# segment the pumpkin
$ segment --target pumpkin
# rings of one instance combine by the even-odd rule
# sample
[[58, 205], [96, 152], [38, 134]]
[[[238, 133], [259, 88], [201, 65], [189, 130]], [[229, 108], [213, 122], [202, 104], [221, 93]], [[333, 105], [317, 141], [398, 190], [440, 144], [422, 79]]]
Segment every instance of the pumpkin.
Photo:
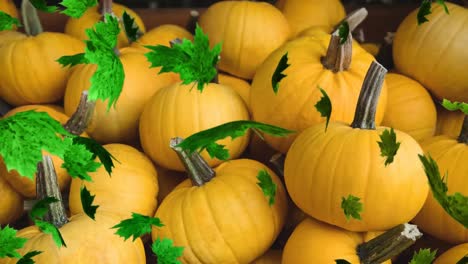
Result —
[[[12, 186], [6, 181], [3, 175], [0, 175], [0, 195], [2, 198], [0, 201], [0, 225], [5, 225], [10, 224], [14, 222], [20, 218], [23, 213], [24, 200], [20, 194], [14, 190]], [[0, 171], [6, 170], [5, 166], [2, 161], [0, 164]]]
[[[232, 121], [249, 119], [249, 113], [241, 97], [231, 88], [221, 84], [211, 83], [205, 85], [202, 92], [192, 88], [193, 84], [184, 85], [180, 82], [160, 89], [147, 103], [140, 117], [139, 129], [141, 145], [144, 151], [156, 164], [167, 169], [178, 171], [185, 171], [184, 167], [176, 153], [171, 150], [168, 143], [175, 136], [187, 137], [197, 132]], [[248, 134], [233, 140], [229, 139], [219, 140], [219, 144], [225, 145], [232, 159], [239, 157], [246, 148], [249, 140]], [[212, 167], [220, 164], [221, 160], [209, 158], [208, 152], [204, 151], [202, 155]]]
[[265, 2], [245, 1], [221, 1], [211, 5], [199, 18], [199, 24], [203, 30], [210, 38], [210, 45], [213, 46], [218, 43], [222, 42], [222, 46], [221, 59], [219, 63], [219, 69], [232, 75], [245, 79], [252, 79], [256, 70], [269, 54], [285, 42], [290, 36], [290, 29], [287, 20], [280, 11], [270, 4]]
[[465, 262], [459, 262], [462, 258], [467, 258], [468, 252], [468, 243], [464, 243], [453, 247], [448, 250], [441, 255], [436, 259], [435, 260], [433, 264], [437, 264], [456, 263], [467, 263]]
[[[4, 177], [14, 189], [26, 198], [36, 198], [36, 174], [32, 180], [26, 177], [22, 176], [15, 170], [8, 172], [7, 171], [2, 159], [1, 163], [0, 175]], [[45, 112], [62, 124], [64, 124], [68, 121], [69, 117], [63, 113], [63, 109], [61, 107], [53, 105], [27, 105], [23, 106], [17, 107], [9, 111], [4, 117], [8, 117], [20, 112], [31, 110], [35, 110], [39, 112]], [[71, 178], [65, 169], [61, 167], [63, 163], [63, 160], [57, 156], [53, 155], [52, 158], [57, 174], [59, 186], [62, 191], [68, 188], [70, 184]]]
[[95, 203], [99, 205], [99, 210], [111, 212], [117, 214], [123, 218], [130, 218], [133, 212], [149, 216], [153, 216], [156, 210], [157, 205], [158, 185], [158, 175], [156, 170], [150, 159], [146, 157], [143, 153], [132, 147], [121, 144], [110, 144], [102, 146], [118, 161], [114, 161], [115, 166], [110, 176], [102, 165], [96, 172], [89, 173], [93, 182], [88, 182], [77, 178], [73, 179], [70, 187], [69, 204], [70, 211], [72, 215], [83, 213], [80, 192], [83, 185], [95, 196]]
[[[466, 179], [468, 172], [468, 117], [465, 117], [463, 128], [458, 140], [452, 138], [446, 135], [442, 135], [430, 138], [421, 142], [421, 145], [426, 154], [430, 155], [434, 159], [438, 165], [441, 176], [448, 175], [447, 182], [448, 194], [452, 194], [458, 192], [466, 196], [468, 195], [468, 185]], [[468, 229], [448, 215], [445, 211], [435, 199], [431, 193], [427, 198], [423, 207], [413, 221], [416, 224], [424, 231], [439, 239], [453, 244], [464, 243], [468, 242]]]
[[150, 51], [143, 46], [147, 45], [152, 46], [161, 45], [170, 46], [170, 41], [178, 38], [183, 39], [193, 40], [193, 35], [185, 29], [177, 25], [168, 24], [164, 24], [150, 30], [140, 37], [137, 41], [132, 43], [130, 46], [138, 49], [145, 53]]
[[250, 264], [281, 264], [282, 256], [282, 250], [276, 250], [270, 249], [263, 255], [259, 258], [257, 259], [253, 262]]
[[378, 43], [367, 42], [365, 43], [361, 43], [361, 47], [371, 54], [375, 57], [377, 56], [382, 45]]
[[435, 135], [446, 135], [453, 138], [457, 138], [462, 127], [463, 122], [465, 115], [462, 111], [450, 111], [446, 109], [438, 104], [436, 104], [437, 114], [437, 123]]
[[418, 141], [433, 136], [435, 132], [437, 116], [435, 105], [430, 95], [426, 89], [417, 82], [405, 76], [394, 73], [389, 73], [386, 78], [388, 89], [388, 97], [387, 106], [382, 123], [383, 126], [392, 127], [408, 134]]
[[218, 76], [218, 80], [220, 84], [225, 85], [230, 87], [234, 90], [240, 95], [248, 109], [249, 98], [250, 94], [250, 84], [244, 80], [236, 77], [221, 73], [219, 73]]
[[[363, 85], [355, 113], [355, 118], [351, 124], [342, 122], [331, 121], [326, 129], [324, 123], [312, 126], [301, 132], [292, 145], [286, 156], [284, 172], [286, 186], [293, 201], [306, 214], [324, 222], [352, 231], [381, 231], [409, 221], [415, 216], [422, 207], [427, 196], [429, 188], [426, 176], [418, 157], [423, 151], [417, 142], [409, 135], [401, 131], [395, 130], [396, 139], [400, 145], [392, 163], [386, 164], [385, 158], [381, 156], [381, 150], [377, 142], [381, 141], [380, 135], [389, 128], [381, 126], [375, 127], [375, 111], [381, 86], [384, 81], [386, 69], [374, 61], [370, 68]], [[361, 214], [361, 220], [352, 219], [348, 221], [341, 207], [342, 200], [350, 195], [360, 198], [364, 208]]]
[[432, 13], [427, 16], [428, 22], [418, 25], [417, 20], [417, 16], [418, 10], [415, 10], [408, 15], [399, 26], [396, 32], [393, 43], [393, 57], [396, 69], [403, 74], [412, 78], [418, 81], [432, 93], [438, 100], [447, 99], [453, 101], [468, 102], [468, 76], [465, 72], [467, 67], [468, 59], [468, 52], [465, 47], [468, 40], [468, 10], [465, 8], [452, 3], [447, 3], [446, 5], [450, 14], [446, 14], [443, 7], [439, 5], [433, 5], [432, 9]]
[[17, 8], [15, 4], [12, 0], [0, 0], [0, 11], [4, 12], [15, 18], [18, 18], [18, 12]]
[[[125, 78], [122, 91], [115, 105], [107, 111], [107, 101], [97, 100], [95, 106], [94, 111], [87, 129], [87, 133], [94, 139], [99, 142], [104, 144], [111, 143], [125, 143], [130, 144], [138, 140], [138, 121], [145, 104], [157, 90], [180, 80], [177, 74], [171, 73], [158, 74], [160, 68], [150, 68], [150, 64], [142, 52], [136, 52], [136, 49], [127, 47], [121, 50], [119, 56], [124, 68]], [[92, 64], [80, 65], [75, 67], [68, 81], [64, 99], [64, 105], [65, 113], [69, 115], [76, 111], [80, 98], [81, 93], [90, 88], [90, 80], [96, 69], [96, 65]]]
[[[99, 9], [103, 8], [99, 6], [95, 6], [88, 9], [80, 18], [74, 18], [70, 17], [66, 22], [64, 32], [69, 35], [83, 41], [88, 39], [88, 38], [85, 32], [86, 29], [94, 27], [95, 24], [102, 19], [102, 11]], [[131, 9], [121, 4], [111, 3], [112, 9], [113, 14], [120, 19], [122, 18], [124, 11], [133, 18], [140, 31], [143, 33], [146, 31], [145, 26], [140, 16], [135, 12]], [[130, 44], [122, 25], [121, 26], [121, 31], [118, 36], [117, 43], [117, 48], [122, 48]]]
[[[184, 247], [183, 255], [179, 260], [183, 263], [250, 263], [265, 253], [272, 244], [281, 230], [284, 223], [287, 209], [286, 192], [279, 178], [267, 167], [256, 161], [244, 159], [239, 159], [226, 162], [204, 174], [194, 169], [187, 172], [192, 180], [187, 179], [165, 198], [157, 210], [155, 215], [165, 224], [164, 228], [152, 228], [152, 235], [153, 241], [157, 238], [171, 238], [175, 245]], [[257, 175], [261, 170], [266, 170], [277, 187], [274, 204], [270, 205], [262, 190], [257, 184]], [[194, 166], [198, 168], [202, 167], [209, 168], [197, 152], [193, 154], [199, 158], [183, 160], [188, 163], [201, 161]], [[181, 141], [174, 140], [172, 143], [177, 144]]]
[[157, 197], [158, 202], [161, 203], [170, 192], [172, 192], [175, 187], [186, 179], [187, 179], [187, 177], [184, 172], [179, 172], [165, 169], [161, 167], [156, 167], [158, 174], [158, 183], [159, 189]]
[[345, 9], [340, 0], [285, 0], [284, 3], [277, 3], [276, 5], [282, 12], [291, 26], [292, 35], [296, 36], [302, 31], [310, 27], [319, 26], [327, 29], [327, 32], [331, 32], [333, 27], [341, 21], [346, 15]]
[[28, 36], [23, 33], [16, 31], [7, 30], [3, 31], [0, 31], [0, 46], [7, 42], [14, 41], [27, 38], [27, 37]]
[[[335, 121], [351, 122], [363, 80], [370, 65], [374, 58], [357, 44], [352, 44], [350, 35], [343, 45], [339, 45], [339, 37], [336, 31], [332, 36], [324, 32], [320, 37], [303, 37], [295, 39], [285, 44], [271, 54], [257, 71], [251, 86], [250, 105], [253, 120], [278, 126], [299, 132], [311, 126], [326, 121], [314, 107], [323, 95], [318, 87], [325, 90], [334, 106], [330, 120]], [[265, 134], [265, 139], [270, 146], [281, 153], [286, 153], [297, 135], [293, 133], [287, 137], [272, 137]], [[288, 61], [289, 67], [282, 73], [286, 75], [280, 82], [277, 95], [273, 90], [271, 82], [272, 76], [282, 56], [288, 52]], [[385, 83], [377, 111], [376, 123], [380, 124], [384, 114], [387, 97], [387, 89]]]

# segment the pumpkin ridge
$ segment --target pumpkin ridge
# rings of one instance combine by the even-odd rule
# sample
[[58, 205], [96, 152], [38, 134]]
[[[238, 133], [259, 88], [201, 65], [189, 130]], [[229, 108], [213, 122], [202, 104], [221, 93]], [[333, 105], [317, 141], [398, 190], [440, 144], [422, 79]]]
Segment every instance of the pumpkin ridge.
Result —
[[[240, 26], [241, 30], [241, 32], [247, 31], [246, 28], [246, 24], [247, 17], [246, 13], [248, 13], [249, 9], [247, 8], [249, 3], [248, 1], [244, 1], [243, 3], [242, 1], [242, 5], [238, 5], [239, 9], [243, 11], [242, 12], [240, 16], [244, 18], [242, 20], [242, 25]], [[245, 34], [241, 34], [241, 38], [239, 43], [240, 43], [238, 52], [237, 50], [236, 53], [237, 54], [242, 54], [240, 51], [244, 50], [244, 45], [245, 41], [244, 40], [245, 38]], [[236, 61], [237, 59], [236, 66], [236, 72], [240, 72], [241, 71], [240, 66], [243, 58], [241, 57], [243, 56], [237, 56]]]
[[[190, 251], [197, 260], [201, 262], [199, 257], [196, 253], [191, 246], [191, 240], [189, 236], [187, 235], [191, 232], [187, 232], [187, 228], [188, 228], [186, 223], [185, 218], [187, 214], [187, 211], [191, 211], [184, 208], [191, 208], [186, 206], [187, 201], [190, 196], [190, 193], [196, 190], [192, 187], [187, 189], [187, 195], [182, 195], [183, 199], [181, 200], [183, 201], [178, 203], [180, 207], [180, 216], [181, 224], [183, 227], [184, 234], [181, 237], [185, 238], [185, 248], [187, 248], [187, 245], [190, 250]], [[177, 210], [173, 210], [174, 212]], [[176, 219], [178, 218], [174, 218], [172, 219]]]

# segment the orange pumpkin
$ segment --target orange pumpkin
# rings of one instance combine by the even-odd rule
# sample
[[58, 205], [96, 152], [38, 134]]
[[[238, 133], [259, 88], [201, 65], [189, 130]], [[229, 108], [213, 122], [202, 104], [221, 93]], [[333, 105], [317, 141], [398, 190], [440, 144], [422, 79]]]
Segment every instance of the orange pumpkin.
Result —
[[135, 42], [131, 43], [131, 47], [136, 48], [144, 52], [149, 52], [149, 50], [143, 46], [149, 45], [152, 46], [161, 45], [170, 46], [170, 41], [178, 38], [181, 39], [186, 39], [193, 40], [193, 35], [185, 29], [177, 25], [168, 24], [164, 24], [157, 27], [148, 31]]
[[435, 260], [433, 264], [437, 264], [456, 263], [467, 263], [465, 262], [458, 262], [465, 257], [465, 259], [468, 255], [468, 243], [464, 243], [453, 247], [448, 250], [441, 255]]
[[247, 107], [248, 108], [250, 92], [250, 84], [246, 81], [242, 79], [236, 77], [221, 73], [219, 73], [218, 76], [218, 80], [220, 84], [225, 85], [230, 87], [234, 90], [240, 95], [244, 102]]
[[0, 11], [4, 12], [15, 18], [18, 18], [18, 12], [17, 8], [15, 4], [12, 0], [0, 0]]
[[[13, 223], [20, 218], [23, 213], [24, 200], [20, 194], [14, 190], [10, 184], [6, 181], [3, 175], [0, 175], [0, 194], [2, 198], [0, 201], [0, 225], [4, 225]], [[0, 164], [0, 172], [6, 169], [2, 161]]]

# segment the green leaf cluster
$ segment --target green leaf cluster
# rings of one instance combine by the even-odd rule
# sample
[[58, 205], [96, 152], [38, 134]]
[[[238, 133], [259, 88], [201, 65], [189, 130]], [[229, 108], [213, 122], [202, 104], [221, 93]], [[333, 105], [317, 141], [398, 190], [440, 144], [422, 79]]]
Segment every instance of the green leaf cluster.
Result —
[[[97, 5], [97, 0], [64, 0], [59, 4], [65, 8], [61, 13], [74, 18], [80, 18], [89, 8]], [[44, 12], [51, 13], [57, 12], [59, 9], [58, 7], [53, 5], [51, 6], [48, 5], [46, 0], [29, 0], [35, 8]]]
[[150, 217], [136, 213], [132, 213], [132, 218], [123, 220], [118, 224], [111, 228], [117, 229], [116, 234], [122, 237], [126, 240], [133, 236], [133, 241], [139, 237], [143, 235], [151, 232], [152, 226], [160, 227], [164, 226], [160, 219], [156, 218]]
[[152, 248], [153, 254], [154, 252], [157, 257], [157, 263], [160, 264], [180, 264], [181, 262], [177, 260], [177, 259], [183, 255], [183, 253], [184, 247], [177, 247], [173, 245], [173, 241], [171, 239], [165, 238], [161, 240], [162, 239], [158, 238], [153, 242], [151, 249]]
[[0, 11], [0, 31], [8, 30], [12, 30], [15, 25], [17, 26], [21, 26], [21, 24], [19, 20], [2, 11]]

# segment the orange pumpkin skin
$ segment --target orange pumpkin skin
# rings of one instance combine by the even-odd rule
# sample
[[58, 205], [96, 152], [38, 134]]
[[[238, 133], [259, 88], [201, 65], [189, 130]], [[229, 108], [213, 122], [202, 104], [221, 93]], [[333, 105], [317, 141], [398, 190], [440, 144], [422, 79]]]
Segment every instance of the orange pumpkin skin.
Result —
[[245, 79], [252, 79], [257, 68], [269, 54], [285, 42], [290, 37], [290, 29], [287, 20], [281, 12], [269, 3], [249, 1], [220, 1], [210, 6], [199, 18], [199, 23], [203, 30], [210, 37], [210, 45], [214, 46], [216, 44], [222, 42], [222, 46], [221, 59], [219, 63], [219, 69], [235, 76]]
[[177, 25], [168, 24], [164, 24], [157, 27], [148, 31], [135, 42], [133, 42], [130, 46], [139, 50], [145, 53], [149, 52], [149, 50], [143, 46], [147, 46], [145, 45], [154, 46], [159, 45], [170, 46], [170, 41], [177, 39], [175, 38], [193, 40], [193, 35], [185, 29]]
[[417, 82], [400, 74], [390, 73], [386, 75], [386, 81], [388, 89], [388, 97], [387, 106], [382, 123], [383, 126], [392, 127], [408, 134], [418, 141], [433, 136], [435, 132], [437, 115], [435, 105], [430, 95], [426, 89]]
[[[125, 143], [130, 144], [137, 140], [138, 136], [138, 120], [145, 104], [157, 90], [180, 80], [177, 74], [171, 73], [158, 74], [160, 68], [154, 68], [150, 69], [150, 64], [142, 53], [136, 52], [134, 48], [125, 48], [121, 50], [120, 58], [124, 67], [125, 77], [123, 88], [114, 108], [114, 105], [107, 112], [107, 101], [97, 100], [91, 121], [86, 131], [92, 138], [101, 143]], [[90, 80], [96, 69], [96, 65], [90, 64], [88, 65], [78, 65], [73, 71], [68, 81], [64, 99], [64, 103], [65, 113], [69, 115], [76, 111], [82, 91], [89, 89], [90, 85]]]
[[[333, 105], [333, 109], [330, 120], [343, 121], [349, 123], [353, 120], [354, 112], [364, 78], [373, 59], [371, 55], [357, 45], [353, 45], [351, 65], [348, 70], [335, 73], [322, 65], [321, 58], [326, 55], [327, 50], [330, 40], [330, 35], [323, 33], [320, 38], [312, 37], [303, 37], [290, 41], [272, 53], [258, 69], [251, 87], [250, 100], [250, 105], [253, 120], [278, 126], [298, 132], [285, 137], [274, 137], [265, 135], [266, 142], [275, 150], [286, 153], [297, 135], [301, 131], [315, 124], [325, 122], [325, 118], [321, 116], [314, 106], [323, 95], [317, 87], [324, 89], [330, 98]], [[289, 66], [283, 73], [288, 76], [281, 80], [279, 89], [276, 95], [272, 89], [271, 78], [281, 58], [288, 51], [288, 62]], [[385, 82], [382, 89], [376, 116], [376, 124], [380, 124], [384, 114], [387, 98], [387, 90]]]
[[[9, 41], [3, 44], [0, 50], [0, 91], [0, 97], [11, 105], [17, 106], [29, 104], [43, 104], [56, 102], [62, 98], [65, 92], [66, 82], [69, 75], [69, 68], [61, 66], [56, 60], [62, 56], [73, 55], [84, 52], [84, 43], [70, 36], [61, 33], [45, 32], [36, 36], [17, 39], [16, 41]], [[21, 78], [17, 77], [19, 72], [21, 73]]]
[[465, 115], [462, 111], [450, 111], [441, 106], [437, 105], [436, 110], [437, 108], [437, 124], [436, 131], [435, 135], [446, 135], [452, 138], [458, 138], [460, 132], [462, 128], [463, 122]]
[[16, 6], [12, 0], [0, 0], [0, 11], [4, 12], [15, 18], [18, 18], [18, 11]]
[[168, 195], [173, 191], [176, 186], [188, 178], [187, 177], [184, 172], [179, 172], [165, 169], [165, 168], [160, 167], [156, 167], [158, 172], [158, 181], [159, 189], [157, 199], [160, 204], [167, 196]]
[[[423, 151], [417, 142], [410, 136], [400, 131], [395, 130], [397, 140], [401, 143], [393, 162], [385, 167], [385, 158], [381, 157], [378, 142], [382, 133], [387, 127], [377, 127], [376, 130], [355, 129], [346, 124], [331, 121], [325, 133], [325, 124], [315, 125], [303, 131], [296, 139], [287, 154], [285, 162], [285, 181], [289, 194], [296, 205], [305, 213], [321, 221], [352, 231], [383, 231], [411, 220], [422, 207], [427, 196], [429, 188], [426, 176], [418, 157]], [[342, 198], [350, 195], [360, 198], [364, 208], [361, 214], [362, 220], [352, 219], [348, 222], [341, 207]]]
[[[10, 184], [14, 189], [26, 198], [36, 198], [36, 174], [32, 180], [26, 177], [20, 176], [16, 170], [9, 171], [8, 173], [5, 167], [3, 161], [1, 161], [0, 169], [0, 173]], [[24, 106], [16, 107], [8, 112], [4, 117], [8, 117], [20, 112], [31, 110], [35, 110], [39, 112], [46, 112], [54, 119], [64, 125], [68, 121], [69, 117], [63, 113], [63, 109], [61, 107], [54, 105], [26, 105]], [[52, 160], [57, 174], [58, 182], [59, 186], [62, 191], [68, 188], [70, 184], [71, 178], [66, 169], [62, 168], [63, 160], [57, 156], [51, 155]]]
[[[95, 216], [96, 222], [84, 214], [75, 215], [71, 217], [69, 222], [59, 229], [67, 246], [58, 248], [49, 234], [45, 234], [35, 226], [31, 226], [18, 231], [17, 236], [29, 239], [24, 246], [24, 247], [18, 250], [19, 254], [23, 255], [36, 249], [43, 252], [33, 258], [36, 263], [61, 264], [59, 263], [81, 264], [98, 263], [102, 264], [129, 263], [142, 264], [146, 262], [144, 247], [139, 237], [133, 242], [131, 238], [125, 241], [120, 237], [114, 234], [116, 230], [109, 228], [119, 223], [121, 219], [111, 214], [98, 210]], [[7, 258], [0, 258], [0, 264], [12, 264], [17, 262], [17, 259]]]
[[236, 77], [221, 73], [219, 73], [218, 76], [219, 83], [230, 87], [234, 90], [240, 95], [244, 102], [247, 107], [248, 108], [250, 94], [250, 84], [246, 81], [242, 79]]
[[6, 30], [4, 31], [0, 31], [0, 47], [6, 43], [11, 42], [9, 41], [14, 41], [27, 38], [27, 37], [24, 33], [16, 31]]
[[[24, 201], [21, 195], [13, 189], [13, 188], [5, 179], [3, 175], [0, 175], [0, 193], [1, 197], [0, 204], [0, 225], [5, 225], [10, 224], [14, 222], [20, 218], [23, 212]], [[5, 168], [3, 161], [0, 165], [0, 172]]]
[[264, 255], [257, 259], [253, 262], [250, 264], [281, 264], [282, 256], [282, 250], [276, 250], [270, 249], [272, 250], [267, 251]]
[[[290, 237], [283, 251], [282, 264], [288, 264], [292, 263], [297, 264], [324, 263], [335, 263], [335, 259], [344, 259], [351, 263], [362, 263], [356, 253], [357, 246], [372, 239], [379, 234], [374, 232], [361, 233], [353, 232], [341, 229], [318, 221], [312, 218], [308, 217], [299, 224]], [[390, 264], [392, 261], [387, 261], [383, 264]]]
[[[152, 239], [168, 237], [174, 241], [174, 245], [185, 247], [183, 255], [179, 260], [183, 263], [249, 263], [262, 255], [272, 244], [283, 227], [287, 211], [286, 192], [279, 178], [264, 165], [255, 161], [244, 159], [228, 161], [215, 168], [216, 177], [201, 187], [193, 187], [190, 180], [184, 181], [171, 193], [167, 196], [158, 209], [155, 216], [159, 218], [165, 224], [164, 228], [152, 228]], [[274, 203], [271, 207], [258, 184], [257, 175], [260, 170], [267, 170], [277, 187]], [[188, 200], [190, 205], [186, 206]]]
[[[88, 39], [85, 30], [89, 28], [93, 28], [97, 22], [98, 22], [102, 19], [102, 15], [98, 11], [98, 7], [96, 6], [90, 8], [84, 13], [82, 17], [77, 19], [70, 17], [66, 22], [64, 31], [65, 33], [83, 41]], [[138, 26], [141, 32], [146, 32], [145, 26], [142, 20], [139, 15], [132, 10], [125, 6], [117, 3], [112, 3], [112, 9], [113, 13], [120, 19], [122, 18], [124, 11], [128, 13], [131, 17], [135, 19], [135, 22]], [[117, 43], [117, 48], [121, 48], [129, 45], [128, 39], [122, 26], [120, 26], [121, 31], [118, 36]]]
[[108, 151], [119, 161], [114, 161], [115, 166], [110, 176], [102, 165], [96, 172], [89, 173], [93, 181], [89, 182], [78, 179], [73, 179], [70, 187], [69, 206], [72, 215], [82, 213], [83, 211], [80, 193], [80, 188], [84, 185], [94, 196], [96, 194], [95, 203], [99, 205], [99, 210], [111, 212], [120, 216], [125, 219], [131, 217], [131, 213], [133, 212], [149, 216], [153, 216], [156, 210], [157, 205], [158, 185], [158, 175], [156, 170], [150, 159], [146, 157], [143, 153], [132, 147], [121, 144], [110, 144], [102, 146]]
[[[186, 171], [177, 155], [169, 146], [170, 140], [175, 137], [185, 138], [197, 132], [229, 122], [239, 120], [249, 120], [248, 111], [240, 96], [232, 89], [223, 85], [211, 83], [205, 86], [202, 92], [198, 91], [192, 84], [186, 85], [179, 83], [160, 89], [148, 102], [141, 115], [139, 128], [141, 145], [144, 151], [155, 163], [167, 169], [178, 171]], [[232, 140], [228, 138], [217, 142], [220, 144], [225, 145], [232, 159], [239, 157], [247, 146], [249, 139], [249, 134]], [[211, 159], [206, 151], [202, 151], [202, 156], [212, 168], [222, 162], [217, 159]]]
[[[447, 136], [441, 135], [442, 136], [432, 137], [420, 143], [426, 154], [430, 155], [434, 159], [438, 165], [441, 176], [448, 174], [447, 186], [449, 195], [458, 192], [464, 195], [468, 195], [468, 185], [465, 178], [468, 174], [468, 146], [463, 143], [459, 143], [458, 141]], [[428, 196], [426, 201], [423, 207], [413, 221], [420, 228], [424, 231], [439, 239], [453, 244], [464, 243], [468, 242], [468, 229], [448, 215], [445, 211], [434, 198], [431, 192]]]
[[418, 81], [440, 100], [444, 98], [453, 101], [464, 102], [468, 102], [468, 76], [466, 72], [468, 57], [468, 51], [465, 46], [468, 41], [468, 10], [465, 8], [449, 2], [447, 5], [450, 15], [445, 14], [443, 7], [436, 5], [432, 8], [432, 13], [426, 17], [430, 21], [418, 26], [417, 21], [417, 9], [407, 16], [399, 26], [396, 32], [393, 43], [393, 57], [396, 69], [403, 74], [412, 78]]
[[453, 247], [448, 250], [438, 257], [433, 263], [434, 264], [440, 264], [457, 263], [464, 257], [468, 254], [468, 243], [464, 243]]

